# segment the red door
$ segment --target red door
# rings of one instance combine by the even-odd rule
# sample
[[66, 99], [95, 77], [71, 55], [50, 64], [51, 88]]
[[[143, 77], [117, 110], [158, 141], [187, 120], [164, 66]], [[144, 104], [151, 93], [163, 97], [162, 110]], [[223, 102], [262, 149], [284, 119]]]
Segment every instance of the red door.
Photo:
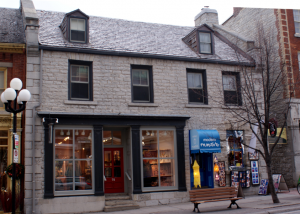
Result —
[[105, 148], [104, 151], [104, 174], [106, 178], [105, 185], [105, 193], [123, 193], [124, 191], [124, 178], [123, 157], [123, 148]]

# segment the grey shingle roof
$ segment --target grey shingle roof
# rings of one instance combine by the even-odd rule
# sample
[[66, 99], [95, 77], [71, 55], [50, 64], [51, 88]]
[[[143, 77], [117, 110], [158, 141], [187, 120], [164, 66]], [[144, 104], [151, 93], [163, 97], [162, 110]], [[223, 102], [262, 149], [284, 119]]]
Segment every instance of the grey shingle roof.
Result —
[[[61, 29], [59, 27], [64, 17], [65, 13], [48, 11], [37, 11], [39, 18], [40, 27], [39, 34], [39, 41], [41, 45], [46, 46], [66, 48], [77, 48], [97, 50], [118, 51], [136, 53], [140, 53], [156, 55], [173, 56], [178, 57], [211, 59], [229, 61], [237, 61], [236, 52], [226, 43], [214, 35], [215, 47], [215, 54], [213, 55], [197, 54], [182, 41], [182, 38], [192, 31], [194, 27], [187, 27], [149, 23], [128, 21], [126, 20], [90, 16], [89, 21], [89, 44], [72, 43], [68, 42], [63, 36]], [[242, 61], [249, 62], [246, 58], [242, 57]]]
[[21, 12], [19, 9], [1, 8], [0, 9], [0, 43], [25, 43], [25, 37], [23, 23]]

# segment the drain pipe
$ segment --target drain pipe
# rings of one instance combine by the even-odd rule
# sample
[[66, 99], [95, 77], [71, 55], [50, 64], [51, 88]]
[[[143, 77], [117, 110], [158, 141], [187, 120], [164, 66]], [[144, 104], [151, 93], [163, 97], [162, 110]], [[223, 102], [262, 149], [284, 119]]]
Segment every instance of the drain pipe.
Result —
[[35, 189], [36, 185], [35, 176], [35, 137], [36, 129], [35, 124], [37, 113], [36, 109], [39, 107], [40, 107], [41, 102], [42, 88], [42, 81], [43, 69], [42, 65], [43, 59], [43, 50], [41, 50], [40, 55], [40, 70], [39, 83], [39, 101], [37, 106], [36, 104], [33, 108], [33, 127], [32, 146], [32, 185], [32, 213], [35, 213]]

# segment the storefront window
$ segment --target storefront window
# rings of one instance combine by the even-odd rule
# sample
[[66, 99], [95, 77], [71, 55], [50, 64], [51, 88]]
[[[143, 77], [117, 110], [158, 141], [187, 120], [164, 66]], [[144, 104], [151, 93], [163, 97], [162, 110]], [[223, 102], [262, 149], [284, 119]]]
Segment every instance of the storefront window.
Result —
[[56, 194], [59, 195], [68, 193], [82, 193], [91, 192], [93, 188], [92, 177], [92, 162], [93, 164], [92, 155], [92, 130], [84, 129], [56, 129], [55, 133], [55, 188]]
[[103, 144], [106, 145], [122, 145], [121, 138], [122, 140], [121, 135], [121, 131], [103, 131]]
[[143, 185], [144, 189], [148, 188], [152, 190], [156, 188], [160, 189], [165, 188], [173, 188], [177, 185], [175, 178], [175, 149], [174, 130], [142, 130], [142, 150], [143, 172]]
[[228, 161], [229, 169], [232, 170], [236, 170], [240, 168], [244, 167], [243, 156], [244, 152], [243, 137], [244, 136], [243, 131], [235, 131], [227, 130], [226, 133], [227, 144], [228, 156]]

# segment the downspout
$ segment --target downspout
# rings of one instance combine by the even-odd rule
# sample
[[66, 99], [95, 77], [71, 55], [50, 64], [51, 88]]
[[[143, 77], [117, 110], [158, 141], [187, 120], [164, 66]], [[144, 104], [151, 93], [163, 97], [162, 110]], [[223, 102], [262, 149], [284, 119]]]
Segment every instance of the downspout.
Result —
[[32, 149], [32, 188], [32, 213], [35, 213], [35, 189], [36, 185], [35, 176], [35, 133], [36, 131], [35, 124], [37, 113], [36, 109], [39, 107], [40, 107], [41, 102], [42, 88], [42, 81], [43, 69], [42, 65], [43, 59], [43, 50], [41, 50], [40, 55], [40, 70], [39, 85], [39, 103], [33, 107], [33, 124]]

